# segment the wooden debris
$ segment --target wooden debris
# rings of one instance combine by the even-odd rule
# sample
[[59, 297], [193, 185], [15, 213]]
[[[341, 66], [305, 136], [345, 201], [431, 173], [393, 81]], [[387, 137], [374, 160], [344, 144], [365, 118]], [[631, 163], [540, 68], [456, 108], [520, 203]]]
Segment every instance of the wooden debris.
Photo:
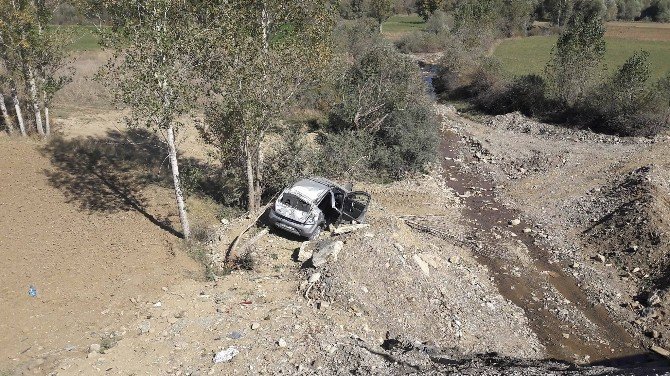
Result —
[[367, 228], [371, 225], [367, 224], [353, 224], [349, 225], [343, 225], [338, 227], [333, 230], [333, 234], [340, 235], [360, 230], [361, 229]]
[[650, 350], [660, 355], [670, 359], [670, 351], [667, 350], [667, 349], [654, 345], [653, 344], [650, 348]]
[[239, 248], [239, 253], [243, 254], [246, 251], [261, 238], [269, 233], [269, 228], [265, 228], [255, 235], [243, 245]]

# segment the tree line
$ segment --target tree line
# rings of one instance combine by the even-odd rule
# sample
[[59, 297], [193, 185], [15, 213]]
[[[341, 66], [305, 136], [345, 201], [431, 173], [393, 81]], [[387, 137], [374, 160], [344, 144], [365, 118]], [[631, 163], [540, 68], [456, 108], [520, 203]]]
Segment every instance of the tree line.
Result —
[[[68, 35], [50, 27], [51, 14], [51, 4], [43, 0], [7, 0], [0, 3], [0, 67], [0, 106], [6, 130], [10, 133], [18, 132], [24, 137], [33, 131], [46, 138], [51, 132], [51, 124], [49, 110], [53, 97], [71, 78], [72, 72], [64, 70], [67, 60], [66, 46], [68, 42]], [[14, 111], [11, 117], [3, 93], [5, 89], [9, 89], [11, 100], [10, 108]], [[28, 103], [29, 113], [24, 116], [21, 105], [24, 101]]]

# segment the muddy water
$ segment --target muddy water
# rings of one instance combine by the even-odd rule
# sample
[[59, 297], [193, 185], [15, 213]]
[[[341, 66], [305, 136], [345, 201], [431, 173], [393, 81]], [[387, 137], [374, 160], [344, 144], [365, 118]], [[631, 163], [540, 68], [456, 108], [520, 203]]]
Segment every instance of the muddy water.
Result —
[[[480, 262], [488, 267], [501, 294], [524, 310], [532, 328], [546, 348], [549, 357], [566, 361], [618, 365], [648, 361], [645, 352], [628, 333], [614, 322], [604, 307], [591, 304], [573, 276], [566, 274], [559, 263], [550, 263], [551, 256], [549, 250], [537, 245], [532, 235], [523, 233], [520, 229], [533, 228], [531, 224], [522, 222], [513, 228], [508, 228], [509, 220], [519, 218], [519, 213], [497, 202], [492, 183], [480, 174], [463, 171], [455, 160], [459, 157], [460, 136], [448, 130], [443, 133], [441, 148], [442, 163], [448, 185], [463, 197], [465, 217], [475, 229], [468, 237], [472, 244], [479, 244], [473, 248]], [[499, 256], [500, 241], [493, 235], [501, 229], [508, 229], [514, 232], [529, 252], [533, 261], [529, 267], [514, 265]], [[564, 303], [559, 307], [556, 302], [544, 299], [547, 284], [554, 287], [566, 300], [570, 311], [582, 314], [597, 327], [596, 331], [581, 328], [558, 317], [566, 314]], [[515, 266], [520, 266], [520, 272], [511, 272]], [[467, 191], [479, 193], [467, 196]]]

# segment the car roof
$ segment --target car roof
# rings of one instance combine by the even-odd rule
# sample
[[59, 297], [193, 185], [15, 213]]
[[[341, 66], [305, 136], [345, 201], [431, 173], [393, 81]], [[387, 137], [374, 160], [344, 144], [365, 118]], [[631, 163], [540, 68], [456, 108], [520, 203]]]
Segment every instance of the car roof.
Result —
[[315, 202], [322, 198], [331, 188], [342, 188], [335, 183], [327, 179], [319, 177], [312, 177], [297, 181], [294, 185], [289, 188], [288, 192], [295, 194], [311, 202]]

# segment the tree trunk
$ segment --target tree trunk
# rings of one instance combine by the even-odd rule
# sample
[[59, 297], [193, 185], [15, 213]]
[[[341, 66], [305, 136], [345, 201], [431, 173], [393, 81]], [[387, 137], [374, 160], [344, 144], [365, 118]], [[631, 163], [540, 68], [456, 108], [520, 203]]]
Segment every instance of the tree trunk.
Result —
[[10, 135], [14, 133], [14, 130], [12, 122], [6, 107], [5, 102], [4, 96], [0, 92], [0, 111], [2, 112], [2, 116], [6, 127], [8, 132]]
[[262, 195], [261, 183], [262, 179], [262, 171], [263, 157], [260, 145], [257, 145], [256, 159], [255, 170], [255, 191], [254, 204], [255, 208], [259, 209], [261, 207]]
[[47, 107], [45, 103], [44, 111], [45, 121], [45, 130], [46, 136], [49, 136], [50, 134], [50, 118], [48, 105]]
[[250, 213], [256, 212], [257, 208], [256, 191], [254, 175], [253, 160], [252, 162], [253, 156], [250, 149], [248, 136], [246, 142], [245, 148], [246, 170], [247, 175], [248, 195], [248, 203], [247, 208]]
[[44, 110], [44, 121], [46, 137], [50, 135], [50, 124], [49, 105], [48, 98], [46, 93], [43, 89], [42, 93]]
[[167, 135], [169, 151], [169, 156], [174, 186], [176, 200], [178, 208], [180, 220], [182, 227], [183, 234], [186, 239], [190, 238], [190, 229], [182, 190], [180, 181], [178, 165], [176, 145], [175, 140], [174, 129], [171, 124], [167, 129]]
[[37, 130], [40, 135], [45, 136], [42, 120], [36, 82], [35, 77], [33, 71], [31, 67], [27, 67], [26, 70], [28, 78], [29, 87], [34, 113]]
[[16, 115], [18, 124], [19, 124], [20, 132], [22, 136], [26, 136], [27, 135], [23, 117], [18, 97], [18, 95], [15, 88], [12, 88], [12, 98]]

